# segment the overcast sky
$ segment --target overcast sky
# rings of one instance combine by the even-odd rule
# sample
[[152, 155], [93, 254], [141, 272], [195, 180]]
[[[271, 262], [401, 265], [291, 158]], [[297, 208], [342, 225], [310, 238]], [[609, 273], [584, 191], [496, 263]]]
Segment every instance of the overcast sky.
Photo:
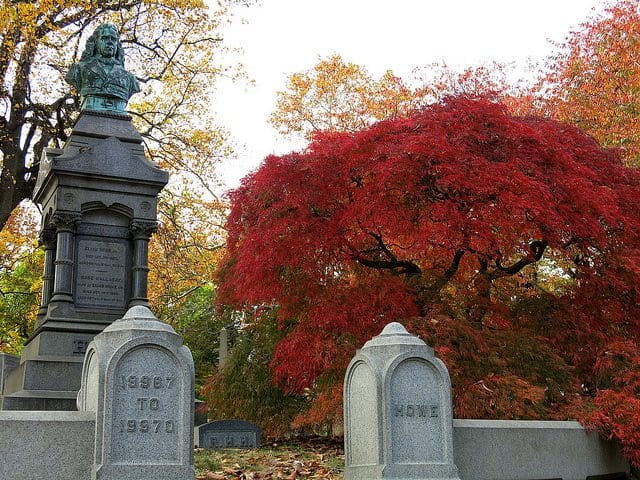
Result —
[[275, 106], [275, 92], [283, 89], [289, 74], [309, 69], [322, 57], [337, 53], [345, 60], [364, 66], [372, 75], [378, 76], [389, 68], [397, 75], [408, 78], [414, 68], [441, 60], [453, 67], [463, 67], [491, 61], [525, 63], [528, 59], [541, 60], [553, 50], [552, 41], [562, 41], [569, 33], [606, 4], [604, 0], [538, 0], [534, 2], [521, 0], [261, 0], [259, 5], [237, 10], [238, 18], [246, 19], [225, 30], [226, 44], [241, 46], [244, 52], [240, 59], [256, 85], [250, 86], [221, 82], [214, 108], [220, 124], [229, 130], [237, 146], [238, 158], [224, 163], [220, 172], [227, 188], [235, 187], [244, 175], [257, 167], [264, 157], [271, 153], [282, 154], [301, 147], [305, 144], [284, 139], [266, 123]]

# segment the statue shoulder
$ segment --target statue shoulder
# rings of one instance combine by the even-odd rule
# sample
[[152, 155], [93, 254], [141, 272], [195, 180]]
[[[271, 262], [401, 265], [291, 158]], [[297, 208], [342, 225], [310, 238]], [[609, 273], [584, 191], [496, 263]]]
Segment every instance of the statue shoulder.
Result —
[[75, 63], [71, 65], [71, 66], [65, 77], [65, 80], [70, 84], [77, 87], [79, 82], [79, 67], [78, 63]]

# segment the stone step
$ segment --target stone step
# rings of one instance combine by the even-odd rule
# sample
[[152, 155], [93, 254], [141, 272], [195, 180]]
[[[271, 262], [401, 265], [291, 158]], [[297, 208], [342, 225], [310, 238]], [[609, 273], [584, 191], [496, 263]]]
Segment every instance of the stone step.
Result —
[[76, 400], [77, 393], [68, 391], [40, 390], [22, 390], [0, 397], [0, 410], [9, 410], [13, 411], [24, 410], [53, 411], [73, 411], [77, 409]]
[[75, 361], [58, 361], [36, 360], [27, 360], [22, 363], [11, 371], [7, 376], [4, 383], [4, 394], [6, 395], [23, 390], [45, 390], [77, 392], [80, 388], [80, 380], [82, 368], [82, 364]]

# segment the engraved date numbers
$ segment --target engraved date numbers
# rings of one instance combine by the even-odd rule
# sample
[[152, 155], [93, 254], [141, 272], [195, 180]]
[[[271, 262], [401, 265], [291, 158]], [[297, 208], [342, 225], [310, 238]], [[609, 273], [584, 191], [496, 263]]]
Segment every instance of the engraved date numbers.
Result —
[[152, 390], [168, 389], [172, 388], [175, 380], [175, 376], [170, 376], [132, 375], [126, 376], [121, 374], [119, 385], [122, 390], [133, 389], [154, 389]]
[[158, 434], [165, 433], [170, 434], [175, 433], [175, 425], [173, 420], [147, 419], [128, 419], [120, 421], [119, 432], [122, 433], [145, 433]]

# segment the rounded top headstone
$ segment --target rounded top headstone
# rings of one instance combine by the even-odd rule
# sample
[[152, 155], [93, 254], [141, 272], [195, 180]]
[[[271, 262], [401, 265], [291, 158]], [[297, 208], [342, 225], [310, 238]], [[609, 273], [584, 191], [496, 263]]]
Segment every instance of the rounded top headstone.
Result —
[[411, 335], [407, 331], [403, 325], [398, 322], [391, 322], [385, 326], [380, 335]]
[[381, 333], [364, 344], [363, 348], [396, 345], [404, 345], [427, 346], [426, 343], [416, 336], [413, 335], [408, 332], [403, 325], [398, 322], [391, 322], [385, 326]]
[[134, 318], [143, 319], [150, 319], [157, 320], [151, 310], [147, 307], [141, 305], [137, 305], [128, 309], [124, 316], [123, 315], [123, 319], [130, 319]]
[[128, 309], [124, 316], [104, 329], [104, 332], [109, 332], [132, 329], [145, 330], [165, 331], [169, 333], [175, 334], [175, 330], [169, 325], [163, 322], [159, 321], [148, 307], [140, 305], [136, 305]]

